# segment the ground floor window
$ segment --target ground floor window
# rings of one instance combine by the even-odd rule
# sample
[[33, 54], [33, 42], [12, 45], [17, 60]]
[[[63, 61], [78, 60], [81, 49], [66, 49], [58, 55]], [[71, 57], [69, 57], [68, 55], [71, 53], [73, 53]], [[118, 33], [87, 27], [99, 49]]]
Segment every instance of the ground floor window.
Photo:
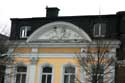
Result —
[[42, 79], [41, 83], [52, 83], [52, 67], [46, 66], [44, 68], [43, 66], [42, 73]]
[[75, 83], [75, 67], [71, 66], [65, 66], [64, 69], [64, 83]]
[[16, 83], [26, 83], [26, 79], [27, 67], [23, 66], [18, 66], [16, 70]]
[[103, 83], [104, 77], [104, 65], [100, 64], [99, 65], [95, 64], [93, 65], [91, 65], [91, 72], [92, 76], [91, 74], [92, 78], [91, 77], [92, 80], [91, 81], [95, 83], [95, 82], [98, 83]]

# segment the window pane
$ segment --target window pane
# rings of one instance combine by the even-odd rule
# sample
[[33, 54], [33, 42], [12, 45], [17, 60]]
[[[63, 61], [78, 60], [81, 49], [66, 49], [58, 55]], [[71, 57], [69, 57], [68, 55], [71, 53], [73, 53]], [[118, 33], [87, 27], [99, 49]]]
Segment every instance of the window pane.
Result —
[[75, 83], [75, 75], [71, 75], [70, 78], [70, 83]]
[[99, 35], [99, 27], [100, 25], [99, 24], [95, 24], [94, 27], [94, 33], [95, 37], [97, 35]]
[[48, 75], [47, 78], [47, 83], [51, 83], [51, 75]]
[[101, 35], [105, 35], [106, 33], [106, 24], [102, 23], [104, 24], [101, 24]]
[[22, 81], [21, 79], [22, 83], [26, 83], [26, 75], [24, 73], [22, 76]]
[[52, 73], [52, 68], [50, 67], [44, 67], [43, 69], [43, 73]]
[[20, 83], [20, 82], [21, 78], [20, 80], [21, 76], [22, 75], [18, 74], [16, 76], [16, 83]]
[[69, 77], [68, 75], [64, 75], [64, 83], [68, 83]]
[[66, 66], [68, 67], [65, 67], [65, 73], [75, 73], [75, 68], [70, 66]]
[[42, 75], [42, 83], [46, 83], [46, 75]]
[[30, 35], [31, 27], [32, 26], [22, 26], [20, 29], [20, 36], [21, 38], [25, 38]]
[[23, 66], [19, 66], [21, 67], [17, 67], [17, 72], [26, 72], [27, 68]]

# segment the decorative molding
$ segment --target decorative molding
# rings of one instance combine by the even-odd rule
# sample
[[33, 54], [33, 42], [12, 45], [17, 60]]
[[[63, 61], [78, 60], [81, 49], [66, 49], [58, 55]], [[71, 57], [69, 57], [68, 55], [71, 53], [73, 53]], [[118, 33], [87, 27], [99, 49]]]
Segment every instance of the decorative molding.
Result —
[[31, 64], [34, 65], [37, 63], [38, 59], [38, 57], [31, 57]]
[[37, 53], [38, 52], [38, 48], [32, 48], [32, 53]]
[[32, 59], [32, 58], [35, 59], [32, 57], [36, 57], [35, 61], [36, 59], [36, 62], [38, 58], [73, 58], [77, 55], [73, 53], [74, 54], [68, 53], [70, 54], [66, 53], [68, 54], [56, 53], [44, 53], [40, 54], [36, 53], [38, 54], [30, 53], [25, 54], [17, 53], [15, 53], [11, 55], [16, 55], [13, 57], [25, 57], [23, 58], [28, 57]]
[[[28, 47], [33, 48], [48, 47], [52, 48], [55, 47], [63, 47], [61, 48], [66, 47], [70, 47], [77, 48], [75, 47], [84, 48], [93, 47], [97, 47], [97, 44], [95, 40], [91, 41], [93, 42], [88, 42], [84, 40], [79, 40], [76, 42], [67, 42], [70, 41], [70, 40], [63, 42], [63, 40], [59, 40], [62, 42], [57, 42], [59, 41], [55, 42], [57, 40], [51, 40], [53, 41], [49, 40], [49, 42], [45, 41], [41, 40], [43, 41], [38, 41], [34, 42], [30, 43], [32, 42], [29, 43], [25, 41], [10, 41], [9, 44], [10, 48], [14, 48], [12, 49], [19, 47]], [[104, 41], [104, 44], [109, 46], [106, 47], [108, 48], [119, 48], [121, 43], [119, 40], [101, 40]], [[104, 47], [103, 45], [102, 47]]]
[[[15, 53], [11, 54], [12, 55], [14, 55], [14, 57], [22, 57], [26, 58], [26, 57], [31, 59], [31, 61], [36, 62], [37, 62], [37, 59], [40, 58], [78, 58], [78, 55], [82, 56], [83, 54], [83, 56], [88, 54], [84, 53], [80, 53], [82, 54], [76, 53], [78, 54], [74, 53], [23, 53], [25, 54], [21, 53]], [[113, 56], [115, 57], [116, 56], [116, 52], [111, 52], [107, 54], [111, 55], [104, 58], [108, 58], [109, 56], [109, 58]], [[4, 54], [6, 55], [10, 55], [10, 54]], [[95, 55], [94, 53], [93, 55]]]
[[[39, 28], [32, 34], [31, 35], [27, 40], [27, 42], [30, 42], [38, 40], [40, 36], [41, 36], [46, 32], [51, 30], [55, 27], [57, 27], [57, 29], [61, 29], [62, 28], [67, 29], [74, 32], [78, 34], [83, 38], [81, 39], [84, 39], [88, 41], [91, 41], [91, 39], [84, 30], [83, 30], [77, 26], [71, 23], [62, 21], [57, 21], [55, 22], [49, 23], [44, 25]], [[46, 39], [44, 37], [41, 39]], [[59, 35], [54, 35], [57, 36], [59, 37]]]

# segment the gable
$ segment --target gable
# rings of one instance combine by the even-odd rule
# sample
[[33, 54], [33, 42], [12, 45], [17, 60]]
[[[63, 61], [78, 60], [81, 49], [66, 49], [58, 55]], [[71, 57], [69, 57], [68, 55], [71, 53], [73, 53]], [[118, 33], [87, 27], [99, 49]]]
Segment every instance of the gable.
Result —
[[71, 42], [82, 41], [80, 40], [90, 42], [91, 40], [91, 39], [85, 31], [81, 29], [77, 26], [68, 22], [56, 21], [58, 22], [54, 22], [46, 24], [40, 27], [34, 32], [33, 32], [29, 38], [28, 37], [27, 42], [56, 42], [54, 41], [58, 42], [62, 42], [62, 41], [64, 42], [69, 41]]

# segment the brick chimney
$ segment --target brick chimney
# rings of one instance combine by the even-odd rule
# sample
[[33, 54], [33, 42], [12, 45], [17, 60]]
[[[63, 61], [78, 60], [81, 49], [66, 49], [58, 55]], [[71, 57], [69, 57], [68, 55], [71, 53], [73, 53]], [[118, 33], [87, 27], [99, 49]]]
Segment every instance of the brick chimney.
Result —
[[46, 7], [46, 17], [58, 17], [59, 9], [56, 7]]

